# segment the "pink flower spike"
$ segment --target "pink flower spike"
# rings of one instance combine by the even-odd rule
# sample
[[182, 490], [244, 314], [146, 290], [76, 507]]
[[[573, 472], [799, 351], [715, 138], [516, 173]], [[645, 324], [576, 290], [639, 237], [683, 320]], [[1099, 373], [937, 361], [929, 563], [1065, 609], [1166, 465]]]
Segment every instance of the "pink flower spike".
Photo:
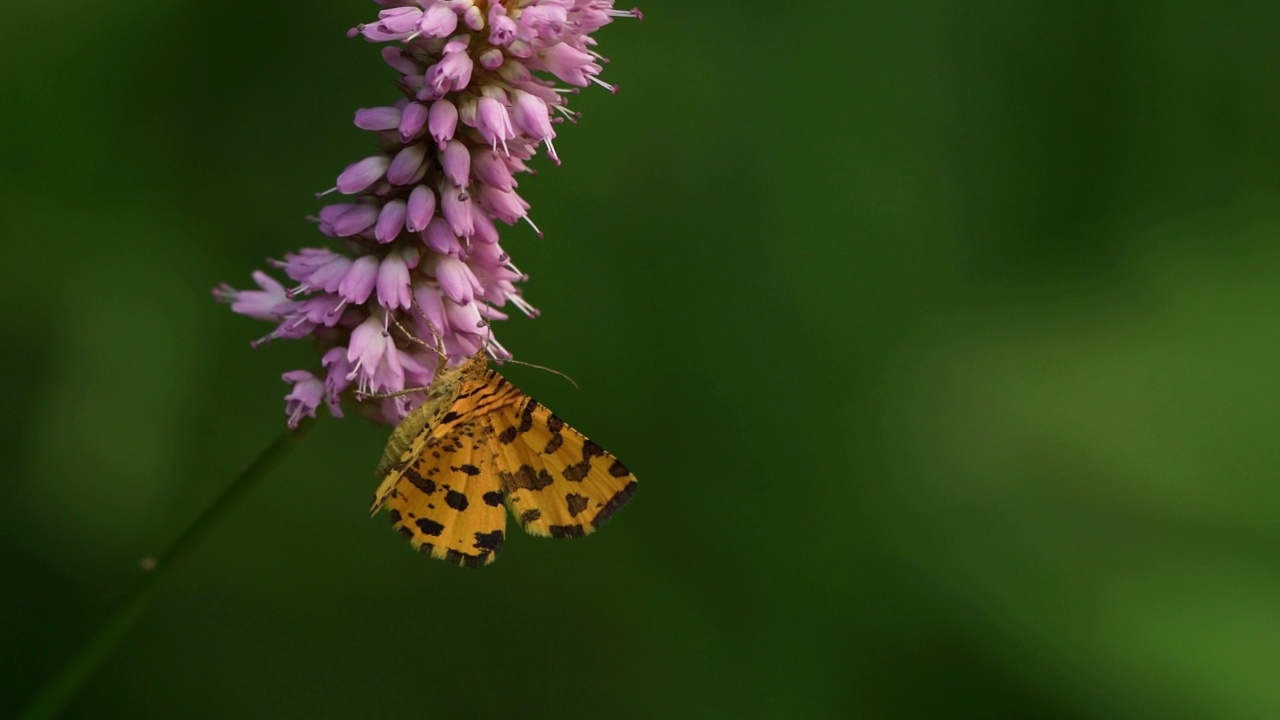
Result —
[[484, 289], [476, 278], [467, 264], [455, 257], [447, 256], [441, 256], [437, 258], [435, 269], [435, 276], [445, 297], [456, 303], [465, 304], [472, 302], [476, 294]]
[[459, 304], [448, 301], [444, 302], [445, 313], [450, 325], [461, 333], [477, 333], [485, 324], [476, 303]]
[[[341, 193], [348, 202], [327, 202], [308, 218], [323, 234], [343, 241], [336, 249], [305, 248], [268, 263], [289, 279], [255, 271], [252, 289], [240, 290], [221, 283], [213, 294], [237, 313], [270, 322], [270, 332], [253, 344], [282, 339], [309, 339], [321, 350], [320, 369], [306, 368], [287, 374], [286, 412], [292, 426], [327, 404], [335, 416], [341, 415], [341, 401], [355, 392], [362, 416], [394, 425], [425, 400], [421, 393], [397, 394], [401, 390], [430, 384], [442, 358], [452, 368], [480, 352], [500, 360], [511, 355], [496, 339], [490, 324], [507, 319], [512, 306], [531, 316], [538, 313], [519, 293], [524, 277], [501, 246], [497, 222], [530, 221], [529, 204], [518, 194], [520, 173], [537, 174], [526, 164], [544, 150], [559, 164], [554, 139], [580, 115], [568, 107], [578, 88], [594, 84], [616, 91], [598, 77], [607, 59], [597, 51], [594, 30], [639, 12], [614, 9], [615, 0], [375, 0], [377, 18], [352, 32], [381, 44], [381, 57], [393, 70], [398, 99], [354, 112], [354, 125], [373, 134], [374, 154], [342, 169], [333, 187], [320, 194]], [[404, 323], [429, 349], [390, 328], [392, 320]], [[382, 391], [396, 396], [383, 398], [359, 397]]]
[[513, 224], [526, 215], [530, 205], [514, 192], [507, 192], [484, 185], [479, 185], [477, 189], [477, 200], [481, 206], [495, 217], [509, 224]]
[[291, 428], [297, 428], [303, 416], [316, 417], [316, 410], [325, 397], [325, 384], [309, 372], [302, 369], [283, 373], [282, 379], [287, 382], [293, 384], [293, 390], [285, 396], [286, 406], [285, 410], [289, 417], [287, 425]]
[[337, 218], [333, 225], [334, 234], [339, 237], [350, 237], [358, 234], [374, 226], [379, 216], [379, 209], [376, 205], [368, 204], [357, 204]]
[[423, 69], [399, 47], [385, 47], [382, 51], [382, 56], [384, 60], [389, 66], [405, 75], [422, 75]]
[[364, 255], [355, 260], [339, 285], [338, 292], [348, 302], [359, 305], [367, 301], [375, 287], [380, 263], [376, 257], [369, 255]]
[[353, 365], [347, 376], [347, 380], [356, 380], [358, 392], [377, 392], [394, 388], [403, 389], [403, 374], [399, 361], [394, 339], [389, 333], [385, 333], [382, 322], [376, 317], [371, 316], [351, 331], [351, 341], [347, 351], [347, 360]]
[[393, 241], [405, 228], [407, 208], [405, 201], [399, 200], [391, 200], [385, 204], [379, 214], [374, 233], [375, 239], [380, 243], [388, 243]]
[[504, 61], [504, 57], [500, 49], [494, 48], [488, 48], [479, 55], [478, 60], [479, 63], [484, 69], [492, 71], [501, 67]]
[[333, 327], [341, 321], [342, 315], [346, 302], [341, 296], [326, 293], [309, 299], [298, 304], [293, 316], [303, 318], [309, 323], [315, 326]]
[[335, 400], [349, 387], [350, 382], [345, 376], [352, 370], [347, 357], [347, 348], [339, 346], [329, 349], [322, 358], [321, 365], [327, 369], [325, 383], [326, 394], [331, 398], [330, 410], [337, 417], [342, 417], [340, 406]]
[[428, 114], [427, 108], [419, 102], [409, 102], [399, 116], [397, 127], [402, 141], [407, 142], [418, 136], [426, 125]]
[[379, 267], [376, 284], [378, 302], [385, 308], [393, 311], [400, 308], [407, 309], [411, 308], [411, 291], [409, 267], [401, 252], [393, 251], [384, 258]]
[[548, 71], [564, 82], [582, 87], [588, 86], [590, 79], [602, 71], [602, 67], [595, 62], [593, 56], [561, 42], [551, 46], [535, 54], [530, 63], [532, 69]]
[[406, 33], [389, 33], [383, 28], [381, 24], [368, 24], [358, 26], [358, 31], [368, 40], [372, 42], [382, 42], [401, 39], [407, 35]]
[[418, 28], [421, 33], [429, 37], [442, 38], [450, 36], [458, 26], [458, 18], [454, 11], [441, 2], [432, 2], [426, 9], [422, 16]]
[[568, 23], [568, 13], [565, 7], [550, 3], [544, 3], [540, 5], [534, 4], [524, 8], [519, 18], [520, 22], [539, 36], [546, 37], [553, 37], [560, 34], [560, 28]]
[[[471, 239], [479, 241], [480, 243], [491, 244], [497, 243], [499, 239], [498, 231], [487, 213], [483, 212], [472, 212], [473, 227], [474, 231]], [[474, 252], [475, 245], [473, 244], [472, 248]]]
[[437, 286], [419, 281], [413, 284], [413, 293], [414, 301], [431, 327], [422, 327], [421, 321], [416, 323], [420, 334], [420, 339], [432, 344], [435, 336], [446, 336], [450, 331], [446, 316], [442, 297]]
[[391, 35], [407, 35], [415, 31], [423, 14], [422, 10], [410, 7], [398, 7], [380, 11], [378, 25], [380, 30]]
[[466, 187], [469, 183], [471, 168], [471, 157], [465, 145], [456, 139], [446, 143], [440, 154], [441, 167], [446, 178], [456, 185]]
[[[426, 387], [432, 384], [437, 363], [436, 357], [433, 353], [421, 351], [419, 347], [417, 354], [403, 350], [399, 350], [399, 361], [405, 376], [405, 383], [407, 387]], [[399, 415], [396, 415], [391, 422], [399, 422]], [[418, 338], [426, 342], [432, 342], [422, 338]]]
[[517, 91], [514, 95], [514, 104], [511, 115], [514, 125], [534, 140], [542, 140], [552, 138], [556, 135], [550, 123], [550, 112], [546, 103], [539, 98], [529, 93]]
[[506, 109], [497, 99], [485, 96], [478, 99], [476, 106], [476, 127], [486, 142], [495, 150], [500, 143], [503, 147], [505, 153], [507, 150], [506, 140], [516, 137]]
[[455, 234], [460, 237], [468, 237], [473, 234], [472, 205], [470, 197], [463, 189], [446, 181], [442, 185], [440, 195], [441, 213]]
[[474, 64], [470, 56], [464, 50], [456, 52], [447, 52], [439, 62], [429, 67], [424, 77], [426, 86], [431, 87], [437, 94], [465, 89], [470, 82]]
[[419, 232], [425, 229], [435, 214], [436, 206], [436, 198], [434, 192], [428, 187], [424, 185], [417, 185], [410, 193], [407, 204], [406, 229], [411, 232]]
[[408, 146], [401, 150], [391, 162], [386, 171], [387, 180], [394, 185], [406, 185], [413, 184], [423, 177], [425, 170], [426, 147], [421, 142]]
[[388, 169], [391, 161], [383, 154], [366, 158], [350, 165], [337, 178], [337, 188], [341, 193], [351, 195], [359, 193], [367, 189], [380, 179]]
[[498, 14], [497, 10], [501, 9], [502, 5], [495, 3], [491, 8], [491, 15], [489, 41], [496, 46], [507, 46], [517, 38], [517, 27], [515, 22], [505, 14]]
[[473, 150], [471, 162], [471, 170], [476, 178], [483, 183], [504, 191], [510, 191], [517, 185], [506, 161], [496, 152], [487, 148]]
[[425, 245], [433, 251], [442, 255], [461, 255], [462, 248], [458, 238], [444, 218], [438, 216], [433, 218], [421, 234]]
[[457, 106], [445, 98], [432, 103], [429, 110], [428, 121], [429, 132], [440, 147], [444, 147], [444, 143], [453, 138], [458, 121], [459, 114]]
[[335, 253], [327, 253], [327, 260], [321, 264], [316, 265], [312, 271], [300, 279], [304, 283], [302, 291], [321, 290], [327, 293], [336, 292], [339, 285], [351, 266], [352, 260], [346, 256]]
[[236, 291], [228, 285], [224, 284], [215, 289], [215, 297], [220, 301], [230, 303], [232, 312], [267, 321], [280, 321], [280, 311], [287, 308], [289, 300], [283, 285], [262, 271], [253, 271], [252, 278], [261, 290]]
[[478, 32], [484, 28], [484, 20], [482, 11], [477, 6], [472, 6], [465, 11], [463, 15], [463, 22], [470, 30]]
[[401, 123], [401, 110], [394, 107], [360, 108], [355, 114], [354, 123], [360, 129], [371, 131], [382, 131], [394, 129]]
[[505, 63], [498, 71], [499, 76], [510, 85], [515, 86], [522, 86], [530, 82], [532, 75], [524, 63], [513, 59]]
[[336, 220], [356, 205], [355, 203], [341, 203], [337, 204], [332, 204], [322, 207], [315, 219], [319, 221], [321, 232], [327, 235], [336, 236], [336, 234], [333, 230], [333, 225]]

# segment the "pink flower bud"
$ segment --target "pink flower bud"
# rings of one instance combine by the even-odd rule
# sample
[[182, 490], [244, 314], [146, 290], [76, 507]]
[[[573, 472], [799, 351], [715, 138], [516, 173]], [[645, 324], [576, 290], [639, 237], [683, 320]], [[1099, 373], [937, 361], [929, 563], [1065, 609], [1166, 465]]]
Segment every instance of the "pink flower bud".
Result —
[[506, 141], [516, 136], [506, 109], [498, 100], [486, 96], [478, 99], [476, 106], [476, 128], [488, 144], [495, 149], [501, 143], [506, 148]]
[[472, 152], [471, 170], [476, 178], [483, 183], [504, 191], [510, 191], [517, 185], [506, 161], [497, 152], [487, 149], [478, 149]]
[[334, 234], [339, 237], [350, 237], [362, 232], [375, 224], [379, 215], [379, 208], [371, 204], [357, 204], [337, 218], [333, 225]]
[[338, 289], [338, 294], [348, 301], [354, 304], [362, 304], [367, 300], [374, 290], [379, 264], [377, 257], [370, 255], [364, 255], [356, 259], [340, 283]]
[[430, 134], [442, 148], [444, 143], [453, 138], [459, 118], [458, 108], [451, 101], [444, 99], [440, 99], [431, 104], [428, 117], [428, 126]]
[[390, 310], [401, 308], [407, 309], [411, 307], [411, 300], [409, 267], [403, 255], [399, 252], [391, 252], [384, 258], [379, 267], [376, 283], [378, 301], [384, 307]]
[[406, 209], [406, 202], [399, 200], [391, 200], [385, 204], [379, 214], [375, 227], [374, 235], [376, 240], [381, 243], [388, 243], [394, 240], [405, 229]]
[[426, 246], [440, 255], [458, 255], [462, 252], [460, 241], [444, 218], [437, 216], [430, 221], [426, 228], [422, 231], [421, 235]]
[[426, 8], [418, 27], [421, 33], [429, 37], [444, 38], [452, 35], [458, 24], [458, 18], [454, 11], [443, 3], [435, 2]]
[[466, 187], [469, 183], [469, 178], [471, 166], [471, 157], [465, 145], [457, 140], [450, 140], [441, 151], [441, 164], [443, 175], [453, 183], [461, 187]]
[[417, 102], [409, 102], [398, 117], [398, 130], [402, 141], [407, 142], [418, 136], [427, 122], [428, 112], [425, 106]]
[[411, 232], [419, 232], [427, 227], [435, 213], [436, 207], [436, 200], [434, 192], [425, 185], [417, 185], [410, 193], [407, 204], [406, 229]]
[[425, 170], [426, 147], [421, 142], [403, 148], [391, 162], [386, 172], [387, 180], [395, 185], [411, 185], [424, 176]]
[[361, 129], [372, 131], [382, 131], [394, 129], [401, 123], [401, 110], [394, 107], [376, 107], [357, 110], [355, 114], [354, 124]]
[[471, 200], [468, 194], [461, 188], [446, 181], [442, 186], [440, 194], [441, 212], [455, 234], [460, 237], [469, 237], [473, 232], [472, 209]]
[[536, 140], [543, 140], [549, 138], [554, 138], [555, 134], [550, 122], [550, 114], [547, 105], [539, 98], [529, 93], [517, 91], [514, 95], [514, 106], [511, 113], [511, 117], [516, 127], [530, 137]]
[[351, 195], [364, 191], [380, 179], [387, 170], [391, 160], [384, 155], [370, 156], [349, 166], [337, 177], [337, 189], [344, 194]]

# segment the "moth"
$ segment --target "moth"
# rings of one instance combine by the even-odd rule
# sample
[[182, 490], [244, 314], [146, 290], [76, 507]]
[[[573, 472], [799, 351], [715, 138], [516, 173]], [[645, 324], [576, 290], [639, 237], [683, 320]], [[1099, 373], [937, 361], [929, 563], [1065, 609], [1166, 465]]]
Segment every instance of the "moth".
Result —
[[478, 567], [492, 563], [504, 543], [507, 508], [525, 531], [535, 536], [576, 537], [594, 532], [631, 498], [636, 488], [636, 477], [617, 459], [487, 367], [487, 359], [483, 351], [461, 366], [439, 371], [425, 402], [395, 427], [375, 474], [383, 479], [374, 496], [371, 515], [386, 507], [394, 527], [419, 551], [461, 566]]

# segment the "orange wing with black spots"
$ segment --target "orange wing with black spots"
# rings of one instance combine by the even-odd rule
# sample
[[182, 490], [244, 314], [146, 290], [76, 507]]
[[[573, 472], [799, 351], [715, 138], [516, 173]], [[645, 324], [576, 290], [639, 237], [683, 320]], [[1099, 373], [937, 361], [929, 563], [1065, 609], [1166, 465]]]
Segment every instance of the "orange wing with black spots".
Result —
[[533, 535], [557, 537], [576, 537], [594, 532], [630, 499], [636, 488], [636, 479], [615, 457], [568, 425], [527, 395], [516, 408], [505, 407], [494, 414], [498, 472], [512, 512], [525, 530]]
[[478, 566], [491, 563], [504, 542], [506, 517], [501, 486], [493, 469], [493, 455], [489, 439], [492, 429], [481, 421], [454, 425], [446, 435], [426, 435], [420, 456], [388, 476], [374, 509], [387, 507], [393, 524], [415, 549], [463, 566]]
[[393, 524], [416, 549], [463, 566], [476, 567], [492, 563], [505, 538], [505, 501], [528, 533], [569, 538], [591, 533], [631, 498], [636, 478], [612, 456], [486, 367], [483, 354], [459, 368], [444, 371], [429, 391], [427, 401], [404, 420], [390, 437], [377, 473], [384, 478], [375, 495], [371, 513], [387, 507]]

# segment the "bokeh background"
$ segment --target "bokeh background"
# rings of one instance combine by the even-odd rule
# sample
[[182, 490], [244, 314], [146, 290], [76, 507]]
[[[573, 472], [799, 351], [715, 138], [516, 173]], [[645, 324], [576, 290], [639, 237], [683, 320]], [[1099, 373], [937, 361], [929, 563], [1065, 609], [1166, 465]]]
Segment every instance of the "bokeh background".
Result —
[[[642, 480], [636, 499], [601, 533], [570, 543], [513, 535], [497, 565], [471, 572], [419, 557], [366, 511], [386, 430], [358, 419], [328, 419], [209, 537], [69, 708], [70, 718], [388, 717], [1280, 717], [1280, 252], [1279, 5], [1271, 2], [688, 2], [644, 0], [645, 22], [619, 22], [597, 34], [621, 92], [587, 91], [572, 101], [585, 119], [556, 140], [565, 163], [523, 183], [546, 239], [518, 227], [505, 236], [542, 318], [503, 323], [499, 336], [519, 357], [570, 373], [583, 389], [536, 369], [508, 367], [507, 376], [621, 457]], [[209, 290], [223, 280], [244, 287], [265, 258], [324, 240], [304, 219], [339, 170], [371, 147], [351, 113], [396, 97], [376, 48], [343, 33], [377, 9], [363, 0], [146, 2], [4, 3], [0, 52], [0, 160], [4, 406], [0, 495], [0, 715], [15, 710], [106, 618], [146, 557], [160, 553], [283, 426], [281, 372], [314, 362], [302, 343], [247, 347], [267, 327], [212, 302]]]

